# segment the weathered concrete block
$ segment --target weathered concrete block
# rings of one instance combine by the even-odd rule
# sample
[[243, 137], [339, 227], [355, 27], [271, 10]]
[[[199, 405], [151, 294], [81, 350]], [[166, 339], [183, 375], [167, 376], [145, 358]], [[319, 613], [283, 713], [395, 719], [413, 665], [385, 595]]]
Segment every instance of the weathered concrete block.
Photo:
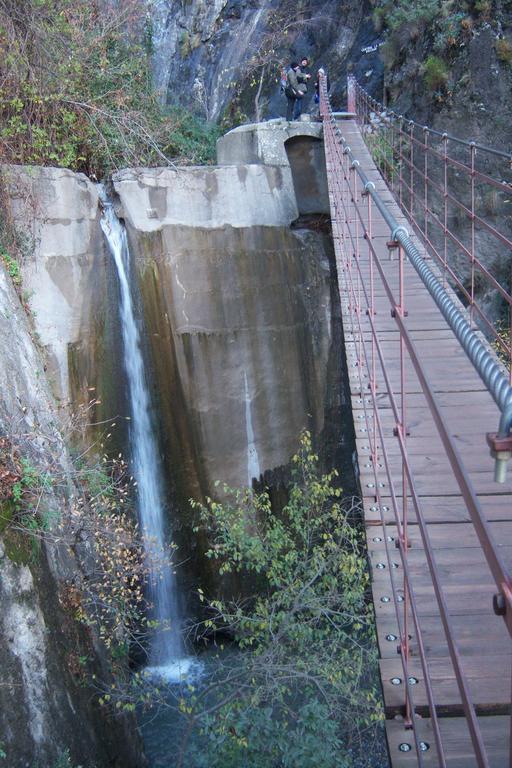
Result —
[[276, 119], [265, 122], [239, 126], [218, 139], [217, 144], [217, 161], [219, 165], [228, 165], [250, 163], [256, 163], [289, 167], [289, 162], [285, 147], [286, 140], [300, 136], [321, 140], [323, 135], [323, 128], [321, 123], [304, 121], [296, 122], [288, 122], [283, 119]]
[[323, 138], [323, 128], [320, 123], [307, 120], [288, 123], [284, 120], [272, 120], [267, 122], [237, 127], [218, 140], [217, 145], [217, 155], [219, 164], [245, 163], [256, 163], [276, 165], [291, 170], [296, 201], [299, 215], [322, 214], [329, 214], [330, 210], [326, 177]]
[[290, 167], [269, 167], [258, 165], [243, 164], [223, 167], [199, 167], [175, 169], [128, 169], [115, 174], [113, 178], [115, 189], [121, 200], [122, 214], [136, 230], [147, 232], [159, 231], [166, 226], [176, 225], [219, 228], [225, 226], [239, 227], [262, 226], [288, 226], [298, 215]]

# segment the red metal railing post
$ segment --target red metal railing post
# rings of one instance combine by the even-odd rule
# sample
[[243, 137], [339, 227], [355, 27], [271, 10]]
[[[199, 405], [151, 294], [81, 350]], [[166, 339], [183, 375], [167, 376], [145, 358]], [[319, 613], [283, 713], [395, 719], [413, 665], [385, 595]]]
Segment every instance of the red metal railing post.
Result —
[[[405, 450], [407, 441], [407, 430], [406, 421], [407, 417], [406, 400], [406, 350], [402, 333], [400, 333], [400, 373], [401, 407], [400, 422], [396, 428]], [[408, 491], [407, 473], [405, 465], [402, 460], [402, 512], [401, 539], [400, 544], [402, 548], [403, 559], [407, 560], [409, 544], [408, 537], [408, 505], [407, 501]], [[404, 573], [403, 589], [404, 593], [403, 606], [403, 634], [401, 640], [401, 651], [407, 669], [410, 655], [409, 630], [409, 590], [407, 580]], [[402, 318], [406, 315], [405, 304], [404, 257], [403, 249], [399, 246], [398, 250], [399, 290], [399, 305], [394, 309]], [[405, 721], [406, 727], [411, 727], [414, 714], [411, 710], [409, 699], [406, 695], [405, 708]]]
[[396, 150], [396, 134], [394, 117], [391, 117], [391, 134], [392, 138], [391, 155], [391, 181], [392, 191], [395, 192], [396, 180], [395, 164]]
[[[357, 213], [358, 207], [358, 177], [355, 166], [351, 165], [350, 170], [352, 181], [352, 202], [353, 204], [351, 224], [355, 225], [355, 242], [352, 257], [354, 265], [354, 269], [353, 273], [356, 277], [355, 307], [354, 311], [356, 315], [356, 322], [360, 319], [361, 313], [361, 288], [360, 267], [359, 263], [360, 257], [360, 226]], [[363, 364], [363, 341], [362, 334], [358, 333], [358, 349], [357, 358], [360, 374], [361, 383], [363, 376], [362, 370]], [[364, 397], [364, 389], [361, 384], [361, 397]]]
[[403, 205], [403, 119], [401, 115], [399, 118], [399, 201], [401, 208]]
[[443, 180], [443, 198], [444, 220], [443, 235], [444, 239], [443, 256], [443, 283], [446, 287], [447, 279], [448, 242], [448, 136], [445, 132], [443, 135], [443, 163], [444, 167]]
[[371, 441], [370, 444], [371, 462], [374, 472], [377, 473], [379, 461], [379, 455], [377, 439], [377, 421], [375, 411], [377, 385], [376, 376], [376, 343], [373, 331], [373, 319], [375, 315], [375, 289], [374, 268], [372, 250], [372, 199], [368, 192], [365, 192], [367, 200], [367, 224], [365, 236], [367, 241], [367, 254], [369, 269], [369, 301], [367, 295], [367, 304], [366, 313], [372, 330], [371, 335], [371, 351], [370, 364], [368, 372], [369, 379], [368, 388], [370, 391], [372, 407]]
[[428, 237], [428, 185], [429, 181], [428, 170], [428, 156], [429, 152], [428, 147], [428, 143], [429, 131], [427, 126], [423, 127], [424, 139], [424, 204], [424, 231], [425, 237]]
[[411, 120], [409, 123], [409, 168], [410, 174], [409, 197], [409, 214], [412, 220], [414, 217], [414, 125]]

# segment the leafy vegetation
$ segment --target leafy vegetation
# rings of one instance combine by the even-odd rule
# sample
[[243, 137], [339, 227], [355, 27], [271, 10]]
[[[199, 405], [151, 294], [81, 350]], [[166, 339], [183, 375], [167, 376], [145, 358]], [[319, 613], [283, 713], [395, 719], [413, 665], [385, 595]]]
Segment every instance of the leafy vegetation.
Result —
[[508, 64], [512, 63], [512, 43], [508, 40], [504, 38], [501, 38], [497, 40], [495, 45], [496, 49], [496, 53], [499, 60]]
[[220, 633], [230, 635], [242, 651], [232, 669], [228, 649], [225, 668], [220, 654], [215, 690], [204, 697], [201, 691], [188, 693], [180, 702], [182, 711], [202, 735], [202, 748], [194, 757], [194, 765], [229, 768], [242, 765], [260, 768], [275, 765], [301, 767], [363, 765], [364, 752], [373, 741], [383, 714], [378, 690], [372, 607], [367, 598], [368, 580], [362, 532], [358, 524], [359, 505], [352, 499], [343, 499], [342, 491], [335, 486], [336, 472], [321, 476], [309, 433], [303, 434], [299, 453], [293, 458], [293, 479], [288, 502], [280, 515], [273, 511], [267, 493], [255, 494], [248, 490], [223, 489], [229, 501], [223, 504], [208, 498], [206, 505], [193, 503], [213, 542], [208, 556], [217, 562], [221, 573], [236, 575], [245, 584], [254, 585], [253, 597], [240, 600], [209, 599], [201, 590], [200, 597], [210, 614], [195, 630], [201, 638]]
[[215, 157], [216, 149], [216, 142], [222, 133], [222, 129], [216, 124], [205, 120], [180, 108], [171, 108], [170, 117], [173, 126], [173, 130], [163, 148], [165, 153], [172, 157], [187, 158], [190, 163], [197, 164], [207, 164]]
[[411, 1], [392, 3], [389, 14], [387, 16], [387, 24], [390, 30], [393, 31], [410, 22], [428, 24], [432, 22], [439, 13], [440, 7], [440, 0], [413, 0]]
[[[285, 766], [303, 768], [371, 765], [382, 746], [380, 700], [371, 602], [358, 501], [344, 498], [334, 472], [322, 476], [307, 432], [293, 461], [293, 478], [286, 507], [278, 514], [272, 508], [267, 494], [224, 487], [225, 504], [207, 498], [206, 504], [194, 503], [199, 529], [206, 531], [212, 544], [207, 556], [217, 563], [219, 573], [245, 583], [245, 599], [220, 598], [198, 590], [205, 617], [192, 629], [195, 639], [217, 647], [214, 672], [205, 683], [166, 687], [140, 670], [131, 674], [127, 662], [130, 649], [144, 646], [153, 628], [145, 595], [151, 558], [163, 555], [145, 551], [131, 509], [132, 485], [123, 459], [95, 463], [78, 456], [68, 473], [58, 462], [41, 468], [24, 456], [14, 441], [3, 437], [0, 452], [0, 498], [4, 541], [8, 532], [73, 552], [79, 565], [73, 580], [61, 583], [58, 602], [73, 629], [63, 629], [75, 641], [67, 657], [68, 669], [79, 683], [93, 688], [101, 705], [118, 712], [170, 707], [182, 726], [177, 764], [219, 768]], [[86, 625], [86, 637], [96, 636], [110, 652], [110, 673], [100, 679], [91, 667], [92, 645], [88, 650], [77, 628]], [[71, 482], [72, 493], [58, 515], [50, 515], [50, 525], [41, 525], [42, 509], [55, 510], [56, 499], [69, 495]]]
[[[58, 461], [41, 469], [20, 453], [15, 440], [4, 436], [0, 440], [0, 528], [6, 547], [6, 555], [16, 562], [35, 563], [42, 543], [75, 552], [78, 559], [74, 580], [62, 583], [59, 601], [66, 614], [76, 622], [92, 629], [110, 652], [113, 669], [123, 667], [130, 647], [142, 646], [153, 629], [146, 594], [150, 559], [156, 570], [163, 557], [168, 558], [169, 553], [145, 551], [130, 505], [133, 488], [126, 464], [120, 457], [110, 462], [106, 457], [100, 462], [79, 460], [65, 472]], [[77, 656], [71, 663], [72, 671], [80, 678], [86, 679], [87, 655], [82, 660]], [[62, 502], [72, 483], [73, 491], [68, 504]]]
[[[29, 459], [18, 454], [12, 447], [6, 437], [0, 437], [0, 532], [9, 529], [6, 539], [6, 553], [16, 562], [36, 561], [39, 552], [41, 536], [49, 529], [52, 516], [44, 502], [44, 496], [51, 486], [51, 479], [48, 473], [38, 471]], [[28, 537], [20, 536], [20, 531], [27, 532]]]
[[[386, 33], [382, 52], [387, 66], [392, 67], [402, 62], [407, 54], [409, 45], [422, 40], [425, 45], [417, 47], [418, 56], [428, 48], [444, 61], [446, 69], [456, 58], [459, 52], [471, 38], [477, 28], [491, 21], [493, 9], [499, 11], [500, 5], [490, 0], [463, 0], [457, 3], [452, 0], [400, 0], [396, 3], [389, 0], [374, 0], [373, 20], [376, 31]], [[496, 52], [499, 60], [509, 62], [509, 51], [510, 43], [504, 38], [500, 37], [496, 43]], [[432, 80], [439, 84], [446, 77], [440, 77], [440, 65], [436, 64], [436, 72]], [[502, 26], [497, 22], [495, 31], [501, 35]], [[437, 90], [439, 85], [433, 88], [428, 86], [430, 90]], [[433, 69], [435, 64], [429, 64]]]
[[[185, 117], [165, 113], [151, 84], [150, 57], [152, 50], [151, 31], [146, 22], [147, 0], [127, 0], [121, 5], [91, 3], [87, 0], [0, 0], [0, 157], [4, 162], [63, 166], [100, 176], [119, 166], [168, 164], [173, 157], [186, 162], [200, 162], [211, 158], [212, 141], [201, 142], [196, 118], [192, 139]], [[202, 129], [205, 137], [210, 133], [206, 126]]]
[[449, 76], [449, 72], [446, 63], [439, 57], [431, 55], [426, 60], [424, 64], [424, 81], [427, 88], [433, 92], [439, 90], [447, 84]]
[[417, 30], [419, 25], [425, 27], [429, 26], [436, 27], [445, 37], [445, 41], [450, 45], [450, 38], [457, 37], [472, 19], [487, 21], [493, 6], [492, 0], [462, 0], [458, 2], [451, 0], [373, 0], [374, 9], [373, 18], [376, 27], [379, 31], [385, 26], [390, 34], [397, 32], [406, 25], [411, 25], [411, 30]]
[[200, 589], [198, 593], [205, 617], [190, 630], [197, 644], [203, 642], [216, 654], [207, 653], [205, 678], [168, 687], [140, 670], [130, 675], [118, 674], [113, 685], [102, 687], [95, 681], [102, 705], [118, 711], [147, 710], [150, 722], [168, 712], [174, 734], [173, 752], [177, 768], [192, 764], [198, 768], [269, 768], [273, 766], [300, 768], [363, 768], [375, 765], [376, 758], [386, 765], [373, 613], [358, 500], [345, 498], [336, 483], [335, 471], [321, 476], [309, 433], [305, 433], [293, 462], [293, 476], [287, 504], [279, 514], [272, 509], [268, 494], [222, 487], [225, 501], [192, 502], [198, 517], [197, 529], [206, 532], [212, 544], [208, 554], [228, 584], [243, 584], [244, 598], [223, 598]]
[[2, 249], [0, 249], [0, 258], [3, 262], [6, 268], [8, 273], [12, 280], [15, 285], [18, 286], [21, 284], [21, 277], [20, 270], [18, 262], [5, 251]]

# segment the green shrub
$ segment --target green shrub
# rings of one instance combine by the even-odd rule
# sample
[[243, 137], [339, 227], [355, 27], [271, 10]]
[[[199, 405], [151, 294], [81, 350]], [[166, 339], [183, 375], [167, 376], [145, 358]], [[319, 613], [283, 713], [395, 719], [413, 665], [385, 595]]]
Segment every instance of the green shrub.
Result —
[[206, 164], [215, 160], [216, 154], [216, 142], [222, 132], [220, 127], [180, 108], [172, 108], [169, 114], [169, 119], [173, 129], [169, 134], [168, 141], [163, 144], [163, 151], [170, 157], [175, 157], [181, 161], [191, 164]]
[[501, 38], [496, 40], [495, 46], [497, 57], [500, 61], [508, 64], [512, 63], [512, 43], [508, 40], [504, 38]]
[[408, 23], [421, 23], [425, 25], [432, 23], [439, 13], [440, 9], [440, 4], [439, 0], [406, 0], [406, 2], [399, 2], [395, 4], [393, 9], [389, 14], [387, 21], [389, 29], [393, 31]]
[[213, 545], [207, 555], [218, 564], [220, 574], [238, 574], [241, 583], [255, 587], [253, 596], [237, 600], [210, 599], [201, 589], [198, 593], [210, 616], [197, 631], [206, 635], [227, 628], [241, 650], [236, 656], [233, 676], [233, 649], [219, 655], [216, 678], [209, 681], [206, 701], [199, 689], [182, 701], [181, 713], [189, 719], [189, 728], [196, 726], [202, 735], [191, 763], [199, 768], [222, 768], [288, 766], [295, 768], [330, 768], [374, 765], [382, 754], [367, 748], [382, 719], [371, 603], [368, 598], [369, 583], [358, 500], [344, 498], [335, 484], [336, 472], [321, 476], [308, 432], [303, 435], [298, 454], [292, 459], [293, 473], [288, 502], [280, 513], [274, 512], [267, 493], [255, 494], [249, 489], [234, 491], [224, 486], [225, 504], [208, 499], [205, 505], [193, 503]]
[[191, 53], [190, 36], [187, 30], [184, 30], [180, 37], [180, 55], [183, 60]]
[[438, 26], [434, 41], [434, 49], [439, 52], [442, 53], [456, 45], [463, 31], [463, 23], [467, 23], [465, 13], [459, 12], [442, 17], [438, 22]]
[[375, 8], [372, 14], [372, 19], [374, 27], [376, 32], [381, 32], [385, 25], [386, 17], [386, 13], [384, 9], [380, 7]]
[[474, 11], [478, 14], [482, 15], [486, 19], [490, 13], [492, 8], [492, 4], [490, 0], [475, 0], [474, 7]]
[[7, 252], [0, 248], [0, 257], [5, 267], [15, 286], [19, 286], [21, 283], [21, 275], [19, 266], [18, 262], [7, 253]]
[[424, 64], [424, 81], [427, 89], [433, 92], [441, 89], [447, 84], [449, 76], [448, 68], [445, 62], [437, 56], [432, 55], [427, 58]]

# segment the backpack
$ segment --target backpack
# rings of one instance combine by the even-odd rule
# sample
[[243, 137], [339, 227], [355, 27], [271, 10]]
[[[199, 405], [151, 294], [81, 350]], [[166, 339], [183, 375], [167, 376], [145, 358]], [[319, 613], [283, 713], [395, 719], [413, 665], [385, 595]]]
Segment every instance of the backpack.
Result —
[[285, 93], [287, 85], [287, 73], [286, 69], [282, 68], [281, 67], [280, 74], [280, 91], [283, 95]]

